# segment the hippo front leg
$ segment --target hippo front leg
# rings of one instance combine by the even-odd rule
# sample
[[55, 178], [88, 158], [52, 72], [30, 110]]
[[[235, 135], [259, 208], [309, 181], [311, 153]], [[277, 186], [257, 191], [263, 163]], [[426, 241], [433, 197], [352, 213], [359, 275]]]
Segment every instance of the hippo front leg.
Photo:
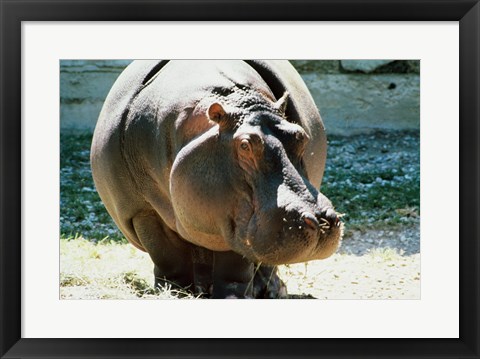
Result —
[[287, 298], [287, 290], [286, 286], [283, 281], [279, 278], [277, 266], [270, 266], [261, 264], [255, 266], [255, 271], [253, 293], [255, 298], [276, 299]]
[[203, 297], [208, 297], [211, 293], [212, 284], [213, 280], [213, 269], [214, 253], [208, 249], [197, 246], [192, 246], [192, 257], [194, 269], [194, 293]]
[[191, 257], [191, 251], [192, 245], [181, 239], [177, 234], [167, 227], [161, 219], [152, 211], [146, 211], [134, 217], [132, 220], [133, 227], [140, 242], [151, 258], [154, 263], [155, 288], [166, 285], [173, 285], [175, 289], [182, 289], [187, 288], [192, 289], [193, 279], [193, 265]]
[[253, 298], [253, 288], [254, 264], [234, 252], [229, 251], [227, 252], [214, 252], [214, 259], [213, 284], [212, 298]]

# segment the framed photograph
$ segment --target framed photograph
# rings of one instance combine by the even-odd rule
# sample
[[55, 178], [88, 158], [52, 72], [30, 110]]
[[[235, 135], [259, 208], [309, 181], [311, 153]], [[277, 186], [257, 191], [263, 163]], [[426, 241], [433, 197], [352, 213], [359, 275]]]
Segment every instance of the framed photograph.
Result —
[[[480, 357], [479, 315], [478, 216], [479, 33], [480, 9], [479, 1], [383, 2], [231, 2], [89, 2], [61, 3], [41, 1], [30, 3], [2, 1], [1, 55], [1, 203], [0, 354], [2, 358], [37, 357], [283, 357]], [[242, 146], [256, 154], [253, 137], [260, 136], [264, 152], [283, 143], [284, 132], [313, 135], [317, 132], [301, 121], [279, 122], [293, 118], [295, 111], [307, 111], [309, 94], [319, 108], [329, 137], [329, 150], [322, 192], [342, 200], [336, 211], [319, 210], [325, 195], [315, 192], [317, 209], [282, 215], [287, 228], [301, 220], [298, 237], [308, 238], [331, 232], [346, 212], [345, 224], [351, 226], [341, 252], [317, 267], [311, 264], [298, 274], [295, 265], [279, 268], [280, 279], [290, 278], [288, 301], [277, 276], [273, 293], [282, 300], [250, 300], [264, 296], [262, 285], [237, 289], [213, 280], [191, 292], [225, 300], [158, 300], [159, 294], [150, 283], [150, 265], [158, 267], [157, 249], [148, 247], [145, 237], [136, 244], [115, 214], [118, 207], [101, 182], [112, 186], [118, 175], [95, 174], [95, 187], [90, 174], [90, 145], [97, 115], [114, 81], [127, 66], [148, 73], [143, 83], [163, 91], [162, 102], [177, 91], [172, 79], [185, 78], [185, 65], [192, 69], [189, 80], [203, 81], [194, 69], [244, 81], [229, 69], [252, 68], [266, 81], [273, 94], [263, 91], [262, 116], [282, 125], [268, 125], [267, 134], [243, 130], [234, 148], [236, 159]], [[201, 95], [195, 104], [218, 131], [235, 131], [225, 121], [236, 118], [227, 96], [215, 87], [214, 96]], [[412, 238], [392, 231], [382, 236], [398, 237], [393, 251], [382, 239], [372, 244], [361, 234], [382, 221], [410, 228]], [[357, 135], [363, 117], [376, 120], [371, 128], [403, 129], [395, 135], [373, 133]], [[298, 71], [309, 90], [304, 94], [280, 76], [290, 71]], [[236, 248], [244, 256], [226, 257], [225, 261], [250, 273], [256, 266], [244, 262], [249, 255]], [[144, 212], [130, 222], [138, 234], [152, 224]], [[379, 281], [369, 273], [378, 261], [392, 268]], [[127, 269], [134, 261], [147, 263], [147, 277]], [[377, 172], [372, 148], [392, 165]], [[149, 59], [185, 59], [191, 62], [169, 62], [167, 70], [156, 76], [163, 63]], [[310, 180], [318, 188], [315, 168], [302, 156]], [[285, 164], [300, 150], [285, 146]], [[183, 218], [180, 236], [189, 238], [188, 218]], [[202, 251], [192, 265], [210, 263]], [[258, 266], [251, 279], [252, 284], [267, 268]], [[98, 198], [97, 191], [121, 231], [115, 226]], [[174, 199], [177, 212], [186, 188]], [[328, 158], [344, 170], [333, 173]], [[118, 269], [106, 257], [128, 264]], [[113, 131], [96, 129], [101, 140]], [[164, 275], [167, 292], [176, 284]], [[181, 215], [195, 207], [187, 200]], [[111, 290], [119, 277], [123, 287], [116, 291]], [[170, 87], [161, 86], [163, 75], [170, 79]], [[240, 97], [250, 107], [250, 100], [251, 92]], [[101, 156], [94, 138], [93, 157]], [[118, 103], [101, 114], [120, 110]], [[219, 269], [224, 257], [214, 254]], [[296, 70], [286, 70], [287, 58]], [[200, 224], [202, 210], [193, 214]], [[135, 203], [129, 196], [127, 209]], [[353, 173], [363, 166], [363, 175]], [[244, 295], [248, 300], [231, 300]], [[408, 278], [399, 275], [409, 269]], [[127, 245], [123, 235], [135, 246]]]

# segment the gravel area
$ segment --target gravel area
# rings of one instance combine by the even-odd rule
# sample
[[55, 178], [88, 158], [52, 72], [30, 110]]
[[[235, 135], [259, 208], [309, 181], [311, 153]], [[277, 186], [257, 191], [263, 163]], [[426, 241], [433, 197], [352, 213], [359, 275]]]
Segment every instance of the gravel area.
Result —
[[327, 159], [327, 163], [321, 189], [332, 201], [338, 211], [345, 213], [345, 221], [350, 228], [381, 227], [389, 227], [393, 225], [411, 225], [419, 222], [420, 190], [420, 161], [419, 138], [418, 132], [402, 131], [393, 132], [377, 132], [367, 135], [360, 135], [348, 137], [329, 136]]
[[372, 250], [381, 248], [383, 249], [388, 248], [396, 250], [399, 254], [408, 256], [420, 253], [420, 237], [419, 226], [415, 225], [407, 228], [398, 228], [394, 230], [375, 230], [359, 231], [361, 230], [348, 231], [337, 253], [346, 254], [351, 254], [359, 256], [366, 254], [372, 251]]
[[[351, 228], [347, 224], [344, 240], [338, 253], [362, 255], [376, 248], [393, 248], [403, 255], [411, 255], [420, 253], [420, 218], [419, 207], [420, 165], [419, 134], [415, 132], [379, 132], [368, 135], [333, 138], [329, 143], [329, 160], [324, 181], [330, 185], [336, 186], [337, 182], [329, 177], [329, 172], [339, 173], [341, 168], [353, 174], [358, 178], [370, 178], [371, 182], [360, 181], [351, 184], [352, 190], [359, 192], [340, 204], [340, 206], [350, 206], [353, 201], [356, 205], [358, 199], [367, 198], [370, 190], [380, 192], [385, 202], [371, 207], [369, 211], [360, 211], [360, 216], [347, 221]], [[411, 197], [407, 206], [396, 206], [395, 200], [386, 204], [388, 197], [387, 192], [392, 189], [399, 189], [405, 193], [414, 189], [414, 193], [407, 193]], [[386, 210], [393, 203], [393, 216], [385, 218]], [[370, 229], [368, 224], [376, 221], [377, 225]], [[346, 182], [353, 182], [347, 176]], [[378, 187], [386, 190], [378, 191]]]

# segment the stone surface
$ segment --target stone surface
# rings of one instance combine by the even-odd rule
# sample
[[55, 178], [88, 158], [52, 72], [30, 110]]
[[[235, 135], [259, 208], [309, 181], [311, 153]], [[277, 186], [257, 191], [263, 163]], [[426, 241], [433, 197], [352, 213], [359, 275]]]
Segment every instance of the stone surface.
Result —
[[381, 66], [374, 70], [374, 73], [413, 73], [420, 74], [420, 60], [396, 60], [385, 65]]
[[306, 73], [302, 76], [310, 90], [313, 97], [319, 109], [328, 134], [348, 135], [367, 132], [378, 129], [386, 130], [419, 129], [420, 115], [420, 77], [416, 74], [377, 74], [373, 75], [353, 74], [334, 75], [313, 73]]
[[62, 60], [60, 63], [60, 118], [61, 130], [74, 131], [93, 131], [99, 114], [105, 99], [111, 87], [119, 75], [123, 70], [131, 61], [127, 60]]
[[312, 60], [290, 60], [293, 66], [300, 72], [315, 72], [327, 74], [340, 73], [340, 60], [322, 60], [318, 61]]
[[341, 65], [344, 70], [355, 72], [359, 71], [360, 72], [369, 73], [374, 71], [378, 68], [387, 64], [395, 60], [341, 60]]
[[[420, 77], [418, 73], [420, 64], [416, 60], [396, 61], [384, 60], [389, 63], [381, 65], [378, 61], [352, 61], [370, 63], [369, 68], [376, 66], [375, 73], [339, 73], [340, 60], [321, 61], [301, 60], [293, 60], [293, 64], [300, 72], [311, 92], [324, 120], [328, 133], [348, 135], [379, 129], [394, 130], [419, 128]], [[94, 128], [104, 100], [114, 82], [123, 69], [131, 61], [125, 60], [62, 60], [60, 66], [60, 102], [61, 130], [72, 132], [92, 132]]]

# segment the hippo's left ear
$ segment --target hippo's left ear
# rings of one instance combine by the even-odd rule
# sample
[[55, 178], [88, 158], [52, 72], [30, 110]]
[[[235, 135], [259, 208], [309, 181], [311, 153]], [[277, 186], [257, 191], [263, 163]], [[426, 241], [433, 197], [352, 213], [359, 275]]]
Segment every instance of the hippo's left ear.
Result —
[[288, 101], [289, 94], [288, 92], [284, 92], [283, 96], [274, 104], [274, 106], [280, 113], [284, 115], [285, 114]]
[[210, 120], [215, 122], [219, 124], [221, 130], [226, 130], [231, 128], [232, 126], [229, 115], [227, 113], [224, 108], [221, 104], [214, 102], [216, 103], [212, 103], [208, 109], [207, 113]]

